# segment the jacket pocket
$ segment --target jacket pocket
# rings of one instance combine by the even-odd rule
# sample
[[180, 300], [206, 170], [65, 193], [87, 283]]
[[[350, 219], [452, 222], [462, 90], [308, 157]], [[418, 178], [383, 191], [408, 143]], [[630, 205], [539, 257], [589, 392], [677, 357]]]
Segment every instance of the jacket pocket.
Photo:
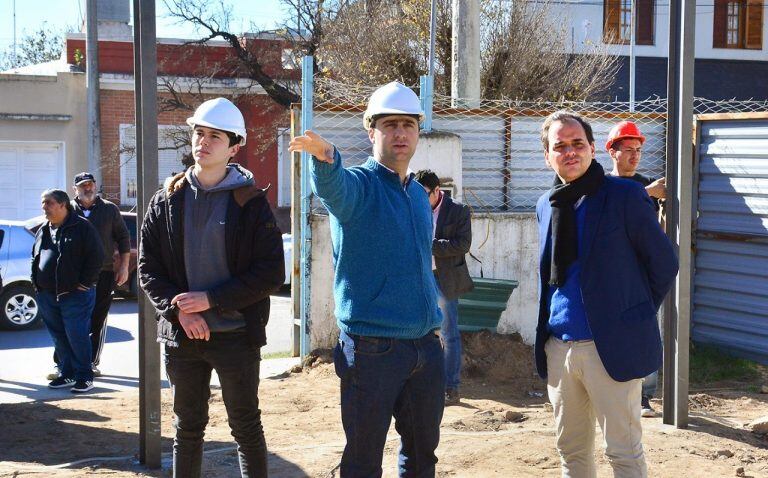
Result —
[[650, 299], [632, 306], [624, 310], [621, 314], [621, 319], [627, 321], [638, 321], [652, 319], [650, 320], [655, 320], [656, 313], [652, 303]]

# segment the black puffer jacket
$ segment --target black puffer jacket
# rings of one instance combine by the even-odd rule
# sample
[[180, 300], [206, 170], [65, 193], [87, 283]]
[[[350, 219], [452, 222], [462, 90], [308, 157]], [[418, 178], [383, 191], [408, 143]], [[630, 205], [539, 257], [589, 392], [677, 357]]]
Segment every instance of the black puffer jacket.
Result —
[[[85, 219], [71, 211], [60, 227], [59, 233], [59, 255], [56, 266], [56, 297], [77, 289], [80, 285], [88, 287], [94, 287], [103, 263], [104, 251], [101, 241], [95, 228]], [[37, 289], [37, 275], [43, 236], [49, 228], [49, 222], [45, 221], [37, 230], [32, 252], [31, 279], [33, 286]]]
[[[266, 198], [266, 190], [251, 185], [231, 191], [227, 212], [225, 235], [227, 263], [231, 274], [230, 280], [208, 291], [213, 306], [225, 310], [237, 310], [243, 314], [252, 347], [256, 348], [266, 344], [265, 327], [269, 318], [270, 304], [269, 296], [283, 284], [285, 275], [282, 237]], [[158, 342], [177, 347], [184, 332], [178, 322], [178, 309], [170, 304], [173, 297], [188, 290], [184, 258], [184, 195], [189, 185], [182, 172], [171, 180], [168, 186], [154, 194], [147, 211], [141, 229], [138, 264], [140, 284], [157, 311], [158, 325]]]

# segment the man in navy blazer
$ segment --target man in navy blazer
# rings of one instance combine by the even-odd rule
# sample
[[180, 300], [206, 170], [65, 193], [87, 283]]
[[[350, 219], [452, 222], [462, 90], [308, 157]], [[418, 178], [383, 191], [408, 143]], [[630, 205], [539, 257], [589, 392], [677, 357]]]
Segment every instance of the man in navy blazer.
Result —
[[640, 403], [641, 379], [662, 365], [662, 349], [656, 314], [677, 273], [678, 262], [672, 246], [658, 224], [652, 202], [641, 185], [629, 180], [607, 176], [595, 158], [594, 138], [589, 123], [574, 112], [558, 111], [544, 121], [541, 136], [546, 164], [556, 172], [555, 184], [537, 203], [540, 244], [540, 301], [535, 350], [537, 371], [547, 381], [548, 393], [554, 412], [563, 477], [594, 477], [594, 425], [596, 418], [604, 434], [607, 457], [616, 477], [647, 477], [647, 471], [641, 442]]

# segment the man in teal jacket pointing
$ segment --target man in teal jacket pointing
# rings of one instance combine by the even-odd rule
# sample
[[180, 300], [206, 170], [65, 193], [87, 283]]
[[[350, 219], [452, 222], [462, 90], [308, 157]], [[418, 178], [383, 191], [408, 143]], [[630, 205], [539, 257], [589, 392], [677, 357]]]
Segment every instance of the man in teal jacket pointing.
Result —
[[425, 190], [413, 178], [409, 165], [419, 140], [419, 122], [424, 117], [416, 94], [400, 83], [392, 82], [376, 90], [371, 96], [363, 121], [373, 147], [373, 156], [360, 166], [344, 168], [339, 153], [333, 145], [311, 131], [291, 141], [290, 151], [305, 151], [313, 156], [310, 168], [312, 189], [330, 213], [331, 234], [335, 269], [334, 289], [335, 313], [340, 331], [339, 342], [334, 352], [336, 371], [341, 380], [342, 421], [347, 440], [341, 463], [341, 476], [357, 477], [382, 476], [381, 462], [388, 429], [393, 415], [401, 440], [399, 476], [434, 476], [440, 423], [444, 404], [444, 363], [438, 330], [442, 321], [431, 264], [432, 214]]

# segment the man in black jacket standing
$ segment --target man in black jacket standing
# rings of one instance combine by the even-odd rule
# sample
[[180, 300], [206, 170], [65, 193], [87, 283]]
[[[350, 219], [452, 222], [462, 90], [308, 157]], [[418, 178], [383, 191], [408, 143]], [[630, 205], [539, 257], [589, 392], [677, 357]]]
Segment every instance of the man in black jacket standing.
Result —
[[445, 404], [451, 405], [459, 402], [460, 371], [462, 358], [461, 338], [458, 326], [458, 297], [473, 290], [473, 284], [469, 274], [465, 258], [470, 249], [472, 236], [470, 211], [468, 206], [454, 200], [440, 189], [439, 177], [432, 170], [420, 170], [414, 178], [425, 188], [433, 214], [433, 241], [432, 246], [433, 268], [439, 292], [438, 303], [443, 315], [441, 331], [444, 347], [446, 384]]
[[[103, 264], [96, 287], [96, 300], [91, 320], [91, 328], [90, 333], [92, 349], [92, 366], [95, 375], [101, 374], [98, 368], [106, 334], [106, 323], [109, 310], [112, 300], [112, 293], [115, 285], [122, 285], [128, 280], [130, 256], [130, 236], [126, 225], [116, 205], [103, 199], [98, 195], [94, 176], [88, 172], [83, 172], [76, 175], [74, 179], [74, 188], [76, 195], [72, 203], [75, 212], [79, 215], [86, 218], [96, 229], [101, 239], [105, 254]], [[116, 244], [119, 255], [119, 261], [115, 271], [112, 254]]]
[[37, 231], [32, 253], [31, 281], [37, 292], [37, 300], [47, 328], [53, 339], [56, 353], [60, 360], [61, 373], [48, 384], [49, 388], [61, 388], [72, 387], [72, 393], [84, 393], [92, 389], [93, 374], [91, 366], [91, 346], [89, 338], [90, 321], [95, 299], [95, 286], [104, 256], [103, 247], [96, 231], [86, 220], [75, 214], [66, 191], [52, 189], [44, 191], [41, 197], [42, 208], [47, 220]]
[[208, 418], [211, 371], [215, 369], [219, 378], [232, 434], [237, 442], [242, 477], [267, 477], [267, 455], [258, 402], [260, 347], [266, 344], [265, 326], [269, 317], [270, 295], [284, 282], [284, 261], [281, 235], [266, 198], [266, 190], [257, 188], [250, 172], [236, 164], [227, 164], [247, 140], [244, 119], [237, 107], [226, 99], [218, 98], [203, 103], [187, 121], [192, 128], [192, 151], [195, 162], [187, 171], [176, 176], [152, 198], [142, 225], [138, 268], [141, 286], [156, 309], [158, 317], [158, 341], [165, 344], [165, 365], [173, 393], [176, 433], [173, 449], [173, 477], [200, 477], [203, 437]]
[[[89, 172], [80, 172], [74, 178], [74, 190], [76, 195], [71, 203], [76, 214], [87, 219], [95, 228], [101, 240], [104, 252], [103, 264], [99, 274], [95, 291], [95, 303], [91, 317], [90, 336], [92, 355], [92, 367], [95, 377], [101, 373], [98, 368], [107, 330], [106, 323], [112, 299], [112, 293], [115, 285], [121, 285], [127, 281], [129, 272], [130, 250], [130, 239], [128, 230], [117, 206], [98, 195], [94, 175]], [[60, 369], [58, 357], [54, 354], [54, 360], [57, 370], [48, 376], [49, 380], [55, 379]], [[114, 270], [113, 251], [117, 244], [119, 256], [117, 271]]]

